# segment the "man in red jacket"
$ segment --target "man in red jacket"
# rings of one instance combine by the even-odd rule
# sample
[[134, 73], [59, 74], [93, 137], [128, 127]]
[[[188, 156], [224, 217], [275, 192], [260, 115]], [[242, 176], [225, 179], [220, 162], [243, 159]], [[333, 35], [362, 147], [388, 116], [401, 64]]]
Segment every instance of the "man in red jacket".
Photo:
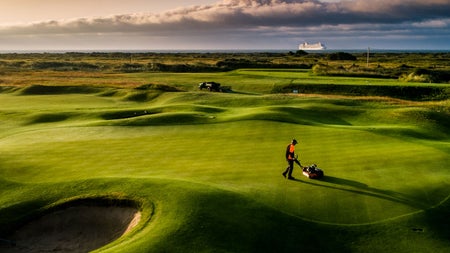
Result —
[[296, 139], [293, 139], [286, 149], [286, 159], [288, 163], [288, 167], [286, 169], [282, 174], [286, 179], [286, 175], [288, 175], [288, 179], [295, 179], [292, 175], [293, 170], [294, 166], [294, 162], [295, 162], [301, 166], [299, 161], [295, 158], [295, 145], [298, 143]]

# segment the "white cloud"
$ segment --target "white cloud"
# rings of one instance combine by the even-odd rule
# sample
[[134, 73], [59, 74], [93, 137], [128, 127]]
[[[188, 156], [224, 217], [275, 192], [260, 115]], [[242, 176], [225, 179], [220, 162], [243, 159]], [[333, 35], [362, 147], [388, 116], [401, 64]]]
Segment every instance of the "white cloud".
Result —
[[427, 20], [420, 22], [416, 22], [412, 24], [412, 26], [420, 28], [445, 28], [449, 29], [450, 27], [450, 18], [446, 19], [439, 19]]

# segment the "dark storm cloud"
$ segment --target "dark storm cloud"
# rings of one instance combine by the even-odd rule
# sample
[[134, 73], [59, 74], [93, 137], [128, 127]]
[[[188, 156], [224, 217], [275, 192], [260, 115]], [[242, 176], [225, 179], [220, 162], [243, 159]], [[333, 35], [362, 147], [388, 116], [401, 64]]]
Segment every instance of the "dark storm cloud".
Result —
[[38, 36], [63, 35], [91, 35], [100, 36], [106, 34], [126, 34], [144, 36], [168, 36], [220, 35], [225, 33], [229, 36], [282, 36], [288, 38], [325, 34], [329, 36], [359, 36], [363, 33], [367, 36], [385, 36], [389, 34], [393, 36], [429, 34], [433, 32], [450, 36], [450, 0], [380, 0], [376, 1], [358, 0], [344, 0], [337, 2], [322, 2], [318, 0], [224, 0], [215, 4], [200, 6], [193, 6], [155, 14], [151, 13], [124, 14], [105, 17], [50, 21], [16, 26], [0, 27], [0, 36], [34, 35]]
[[441, 26], [448, 26], [448, 22], [450, 10], [450, 0], [431, 0], [427, 1], [407, 0], [391, 0], [369, 1], [363, 0], [332, 2], [322, 2], [315, 0], [226, 0], [214, 5], [188, 7], [158, 14], [131, 14], [94, 18], [83, 18], [65, 21], [51, 21], [12, 27], [3, 27], [1, 30], [3, 34], [35, 34], [50, 33], [63, 34], [68, 33], [139, 32], [188, 31], [206, 29], [236, 29], [266, 27], [311, 27], [368, 24], [394, 24], [411, 23], [434, 24], [429, 20], [440, 20]]

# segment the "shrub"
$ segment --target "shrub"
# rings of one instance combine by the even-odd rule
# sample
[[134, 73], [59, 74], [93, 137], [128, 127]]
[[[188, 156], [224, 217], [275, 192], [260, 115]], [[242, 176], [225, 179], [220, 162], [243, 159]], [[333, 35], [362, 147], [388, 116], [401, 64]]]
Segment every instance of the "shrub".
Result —
[[303, 50], [297, 50], [294, 55], [297, 56], [305, 56], [309, 54], [305, 51]]
[[350, 60], [354, 61], [358, 58], [349, 53], [341, 52], [336, 52], [338, 53], [333, 53], [329, 54], [327, 58], [330, 60]]
[[445, 87], [429, 86], [397, 86], [375, 85], [347, 85], [325, 84], [290, 84], [288, 85], [284, 85], [276, 86], [272, 89], [272, 93], [290, 93], [295, 89], [298, 93], [313, 94], [329, 94], [355, 96], [385, 96], [415, 101], [426, 100], [444, 100], [449, 98], [449, 89]]
[[417, 74], [413, 72], [413, 73], [406, 74], [402, 74], [399, 78], [400, 81], [407, 82], [431, 82], [429, 75], [423, 74]]
[[404, 73], [400, 75], [399, 80], [406, 82], [423, 82], [442, 83], [446, 83], [450, 82], [450, 71], [436, 71], [418, 68], [413, 71], [414, 72], [408, 73]]
[[321, 64], [320, 63], [315, 65], [312, 68], [312, 70], [313, 74], [320, 75], [327, 75], [329, 71], [329, 67], [327, 65]]
[[34, 69], [41, 70], [46, 69], [62, 71], [73, 70], [84, 70], [89, 71], [98, 70], [101, 68], [100, 67], [94, 64], [83, 62], [77, 62], [53, 61], [39, 61], [31, 64], [31, 68]]
[[232, 58], [230, 59], [226, 59], [222, 61], [217, 62], [216, 65], [217, 67], [227, 69], [231, 69], [246, 68], [255, 67], [256, 64], [251, 61], [247, 59], [239, 58], [241, 59]]
[[141, 72], [145, 71], [146, 69], [145, 65], [137, 63], [125, 63], [121, 65], [120, 70], [121, 71], [128, 73]]

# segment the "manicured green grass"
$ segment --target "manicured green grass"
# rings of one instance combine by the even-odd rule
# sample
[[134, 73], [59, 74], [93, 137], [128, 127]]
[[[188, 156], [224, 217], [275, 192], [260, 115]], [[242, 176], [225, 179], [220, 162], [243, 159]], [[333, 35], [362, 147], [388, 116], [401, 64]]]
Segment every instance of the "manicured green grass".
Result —
[[[142, 203], [143, 220], [133, 232], [103, 248], [104, 252], [391, 252], [444, 252], [450, 249], [448, 224], [450, 177], [450, 147], [448, 101], [434, 102], [409, 102], [390, 99], [256, 94], [270, 86], [270, 78], [260, 82], [247, 76], [239, 87], [250, 93], [168, 92], [145, 91], [144, 99], [136, 98], [136, 90], [112, 89], [86, 94], [23, 95], [22, 91], [0, 94], [0, 214], [1, 236], [6, 235], [8, 228], [25, 217], [53, 203], [85, 196], [104, 196], [133, 199]], [[294, 172], [295, 180], [286, 180], [280, 175], [285, 168], [284, 149], [293, 136], [299, 140], [297, 150], [304, 165], [317, 163], [327, 176], [322, 180], [311, 180], [301, 175], [298, 166]]]

